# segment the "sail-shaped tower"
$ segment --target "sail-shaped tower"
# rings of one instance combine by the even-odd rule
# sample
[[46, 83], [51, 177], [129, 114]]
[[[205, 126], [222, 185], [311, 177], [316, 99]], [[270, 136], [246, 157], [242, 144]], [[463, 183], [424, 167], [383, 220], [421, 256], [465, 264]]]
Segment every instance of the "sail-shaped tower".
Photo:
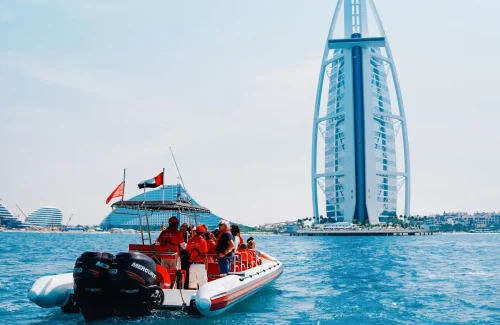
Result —
[[410, 169], [407, 127], [402, 97], [393, 57], [378, 13], [372, 0], [339, 0], [336, 7], [328, 34], [321, 64], [314, 115], [312, 150], [312, 189], [313, 213], [317, 222], [321, 220], [376, 224], [388, 221], [399, 214], [410, 215]]

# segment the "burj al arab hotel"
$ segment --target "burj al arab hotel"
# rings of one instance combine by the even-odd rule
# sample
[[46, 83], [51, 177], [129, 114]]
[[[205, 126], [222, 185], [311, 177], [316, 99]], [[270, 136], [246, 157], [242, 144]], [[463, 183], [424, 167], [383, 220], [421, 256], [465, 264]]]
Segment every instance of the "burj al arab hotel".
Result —
[[381, 222], [387, 222], [399, 214], [410, 215], [410, 166], [407, 127], [402, 96], [394, 61], [387, 38], [373, 0], [339, 0], [336, 7], [328, 34], [321, 65], [315, 105], [312, 145], [312, 189], [313, 213], [317, 223], [320, 215], [329, 221], [377, 224]]

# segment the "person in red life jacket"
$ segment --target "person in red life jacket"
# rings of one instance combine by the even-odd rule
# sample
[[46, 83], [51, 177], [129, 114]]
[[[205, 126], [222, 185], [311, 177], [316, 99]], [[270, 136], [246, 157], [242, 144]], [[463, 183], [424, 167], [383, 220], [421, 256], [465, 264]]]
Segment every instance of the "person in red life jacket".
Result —
[[241, 254], [245, 254], [247, 263], [248, 263], [247, 267], [249, 268], [253, 266], [253, 254], [247, 251], [247, 246], [245, 243], [241, 243], [243, 244], [240, 244], [237, 251]]
[[204, 238], [207, 243], [207, 245], [208, 253], [213, 254], [217, 253], [216, 252], [216, 244], [215, 240], [211, 237], [211, 233], [205, 232], [203, 235]]
[[[203, 238], [206, 240], [207, 240], [206, 235], [209, 235], [210, 231], [209, 233], [208, 226], [205, 224], [201, 224], [202, 228], [203, 226], [205, 230], [203, 234]], [[208, 241], [207, 243], [207, 248], [208, 246]]]
[[236, 224], [232, 224], [230, 228], [231, 228], [231, 232], [233, 236], [234, 240], [234, 246], [236, 250], [240, 245], [241, 244], [245, 242], [240, 234], [240, 230], [238, 225]]
[[180, 263], [179, 256], [180, 249], [185, 247], [185, 243], [184, 238], [181, 232], [177, 228], [179, 224], [179, 220], [175, 217], [171, 217], [169, 220], [169, 227], [165, 230], [161, 232], [155, 243], [157, 245], [167, 245], [172, 246], [172, 251], [177, 253], [176, 259], [162, 259], [162, 264], [165, 268], [170, 269], [179, 268], [177, 267]]
[[[206, 232], [204, 234], [203, 232], [203, 237], [205, 240], [207, 244], [208, 254], [216, 254], [216, 244], [215, 240], [211, 238], [212, 233]], [[209, 262], [215, 262], [215, 258], [212, 256], [207, 256], [208, 263]]]
[[234, 243], [232, 234], [231, 234], [229, 222], [225, 220], [221, 220], [218, 226], [220, 232], [217, 239], [216, 253], [217, 251], [219, 269], [221, 274], [225, 274], [229, 273], [230, 269], [230, 264], [233, 258]]
[[191, 264], [189, 268], [189, 289], [193, 289], [195, 290], [207, 283], [208, 279], [207, 274], [207, 259], [206, 254], [208, 251], [206, 242], [202, 236], [205, 231], [203, 226], [200, 225], [196, 227], [196, 235], [189, 240], [187, 245], [186, 250], [189, 254]]
[[261, 258], [274, 262], [277, 262], [277, 260], [272, 258], [268, 255], [256, 249], [256, 243], [254, 239], [252, 239], [248, 241], [247, 245], [247, 249], [253, 251], [255, 251], [256, 255]]

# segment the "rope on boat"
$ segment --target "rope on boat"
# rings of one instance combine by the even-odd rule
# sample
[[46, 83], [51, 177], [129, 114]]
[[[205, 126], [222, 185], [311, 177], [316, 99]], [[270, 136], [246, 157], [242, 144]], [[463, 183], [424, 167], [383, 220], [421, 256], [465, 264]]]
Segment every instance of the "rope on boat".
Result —
[[258, 275], [262, 273], [266, 272], [266, 270], [272, 270], [272, 268], [275, 268], [279, 266], [281, 264], [277, 263], [273, 265], [267, 268], [266, 268], [261, 271], [257, 271], [257, 272], [253, 274], [249, 274], [248, 276], [244, 277], [242, 277], [239, 279], [241, 282], [245, 280], [246, 279], [251, 278], [256, 275]]

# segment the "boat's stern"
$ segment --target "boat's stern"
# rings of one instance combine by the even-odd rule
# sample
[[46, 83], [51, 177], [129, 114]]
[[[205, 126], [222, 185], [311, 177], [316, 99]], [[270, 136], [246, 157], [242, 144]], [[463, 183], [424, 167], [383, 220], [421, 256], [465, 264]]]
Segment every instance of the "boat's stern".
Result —
[[198, 290], [176, 289], [163, 289], [164, 297], [163, 304], [162, 302], [161, 308], [168, 309], [182, 309], [187, 308], [191, 306], [192, 302], [195, 298]]

